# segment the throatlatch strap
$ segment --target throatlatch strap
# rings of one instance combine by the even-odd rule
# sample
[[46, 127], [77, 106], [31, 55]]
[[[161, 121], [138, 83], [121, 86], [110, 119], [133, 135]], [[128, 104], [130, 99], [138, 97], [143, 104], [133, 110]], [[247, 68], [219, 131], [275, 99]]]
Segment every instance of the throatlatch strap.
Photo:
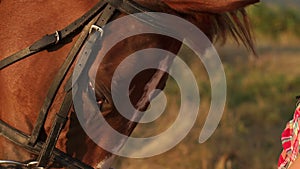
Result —
[[117, 9], [127, 14], [143, 13], [143, 15], [131, 15], [134, 17], [138, 20], [154, 28], [163, 32], [170, 33], [170, 28], [167, 28], [162, 24], [156, 21], [158, 20], [155, 18], [159, 16], [151, 14], [149, 9], [147, 9], [131, 0], [104, 0], [106, 1], [111, 5]]

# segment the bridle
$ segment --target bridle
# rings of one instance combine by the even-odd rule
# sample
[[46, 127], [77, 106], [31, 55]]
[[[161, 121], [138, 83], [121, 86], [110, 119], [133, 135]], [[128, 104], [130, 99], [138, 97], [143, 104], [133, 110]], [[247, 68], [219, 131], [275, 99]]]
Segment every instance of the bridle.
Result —
[[[83, 53], [85, 53], [84, 50], [91, 50], [96, 40], [101, 40], [103, 32], [103, 27], [112, 17], [117, 11], [120, 11], [129, 14], [145, 12], [150, 11], [143, 7], [129, 0], [101, 0], [88, 12], [65, 28], [50, 35], [46, 35], [28, 47], [0, 61], [0, 70], [1, 70], [14, 63], [41, 51], [49, 49], [59, 45], [64, 45], [64, 40], [67, 38], [74, 37], [77, 33], [81, 31], [80, 35], [54, 79], [49, 89], [33, 130], [30, 136], [20, 131], [9, 125], [0, 119], [0, 134], [6, 138], [30, 152], [38, 156], [37, 160], [23, 163], [21, 162], [6, 160], [0, 160], [0, 169], [3, 166], [12, 166], [33, 169], [40, 169], [47, 168], [51, 162], [58, 164], [62, 167], [85, 169], [92, 169], [92, 167], [55, 148], [57, 140], [68, 118], [67, 117], [72, 105], [72, 94], [71, 90], [73, 87], [71, 78], [67, 79], [65, 78], [76, 58], [79, 57], [78, 61], [82, 68], [72, 73], [76, 76], [81, 76], [86, 64], [90, 58], [89, 55], [78, 56], [79, 52], [84, 46]], [[64, 88], [66, 93], [59, 111], [56, 115], [51, 127], [50, 132], [45, 141], [39, 139], [50, 108], [57, 94], [58, 89], [61, 87], [64, 80], [68, 80]], [[140, 19], [144, 22], [155, 27], [161, 27], [161, 26], [148, 20]], [[151, 18], [151, 15], [147, 16], [147, 17]]]

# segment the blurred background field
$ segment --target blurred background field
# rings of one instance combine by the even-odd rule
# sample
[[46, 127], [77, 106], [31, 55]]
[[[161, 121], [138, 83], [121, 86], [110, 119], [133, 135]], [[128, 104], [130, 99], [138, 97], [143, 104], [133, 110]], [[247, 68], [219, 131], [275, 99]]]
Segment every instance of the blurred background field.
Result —
[[[201, 105], [197, 121], [193, 128], [186, 138], [173, 149], [165, 153], [151, 158], [141, 159], [118, 158], [113, 167], [117, 169], [166, 169], [275, 169], [281, 149], [280, 135], [286, 124], [292, 117], [295, 106], [295, 96], [300, 94], [300, 11], [299, 2], [290, 0], [279, 3], [271, 2], [261, 3], [247, 9], [251, 19], [256, 41], [256, 47], [259, 58], [255, 59], [242, 47], [230, 42], [223, 46], [216, 44], [218, 52], [224, 65], [227, 81], [227, 103], [222, 119], [217, 129], [210, 139], [202, 144], [198, 144], [198, 138], [210, 106], [210, 84], [205, 70], [196, 59], [184, 58], [194, 72], [198, 73], [197, 78], [201, 95]], [[180, 103], [180, 93], [174, 80], [170, 79], [165, 90], [168, 94], [168, 102], [167, 111], [157, 120], [150, 124], [140, 125], [133, 134], [140, 137], [158, 134], [168, 128], [173, 123], [177, 116]], [[184, 57], [194, 55], [191, 51], [183, 49]], [[145, 148], [154, 148], [150, 146]]]

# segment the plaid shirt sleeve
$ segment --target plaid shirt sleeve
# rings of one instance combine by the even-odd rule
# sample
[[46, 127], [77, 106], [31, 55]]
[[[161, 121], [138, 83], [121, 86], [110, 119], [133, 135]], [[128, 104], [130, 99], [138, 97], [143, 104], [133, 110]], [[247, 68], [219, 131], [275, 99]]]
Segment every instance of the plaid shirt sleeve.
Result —
[[300, 120], [300, 105], [298, 105], [296, 109], [292, 120], [287, 123], [286, 127], [282, 133], [281, 138], [283, 150], [279, 158], [278, 163], [278, 169], [286, 169], [290, 167], [290, 166], [296, 159], [299, 154], [299, 150], [300, 132], [299, 128]]

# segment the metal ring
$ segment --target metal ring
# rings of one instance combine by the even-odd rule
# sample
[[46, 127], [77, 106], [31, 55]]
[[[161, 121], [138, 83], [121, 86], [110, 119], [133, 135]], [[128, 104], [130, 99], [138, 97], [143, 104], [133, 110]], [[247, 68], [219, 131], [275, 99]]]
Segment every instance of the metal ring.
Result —
[[17, 162], [19, 161], [7, 160], [0, 160], [0, 165], [12, 165], [25, 167], [31, 169], [45, 169], [42, 167], [38, 167], [37, 164], [38, 166], [38, 162], [36, 161], [32, 161], [27, 163]]
[[96, 25], [92, 25], [89, 31], [89, 35], [93, 30], [100, 32], [100, 35], [103, 36], [103, 32], [104, 32], [102, 28]]
[[29, 168], [37, 168], [38, 162], [36, 161], [32, 161], [28, 163], [25, 165]]

